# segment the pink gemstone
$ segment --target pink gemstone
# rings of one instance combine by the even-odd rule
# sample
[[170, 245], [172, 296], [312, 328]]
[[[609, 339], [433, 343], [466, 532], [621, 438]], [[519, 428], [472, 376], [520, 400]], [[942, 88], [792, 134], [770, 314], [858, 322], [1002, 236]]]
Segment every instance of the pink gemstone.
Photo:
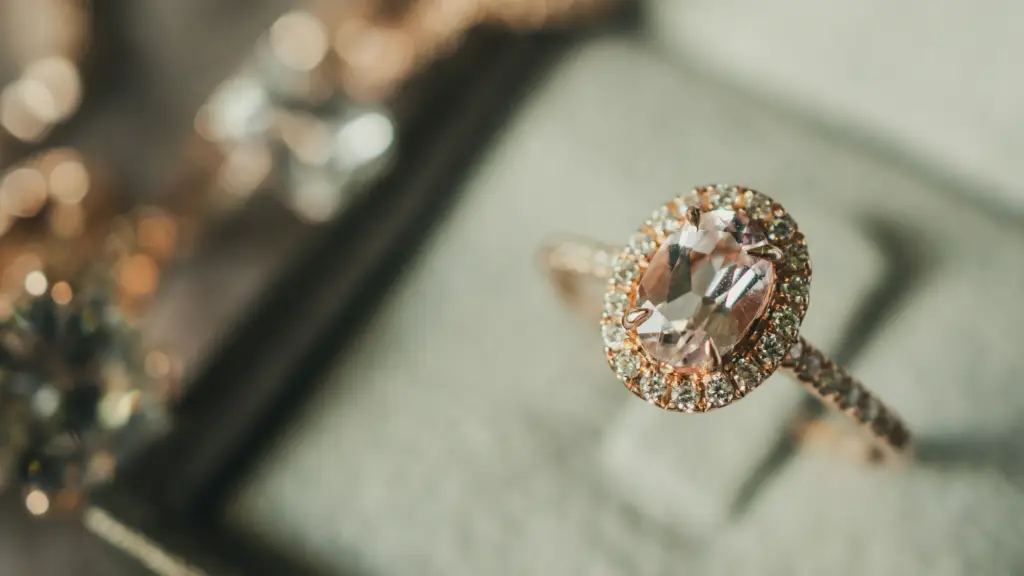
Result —
[[748, 253], [749, 249], [765, 244], [765, 233], [750, 222], [745, 212], [728, 209], [717, 209], [701, 213], [698, 227], [686, 221], [679, 231], [669, 236], [656, 252], [640, 281], [636, 305], [653, 312], [637, 329], [641, 345], [655, 359], [683, 372], [698, 372], [711, 366], [716, 354], [725, 355], [747, 334], [756, 318], [761, 315], [771, 297], [774, 271], [770, 262]]

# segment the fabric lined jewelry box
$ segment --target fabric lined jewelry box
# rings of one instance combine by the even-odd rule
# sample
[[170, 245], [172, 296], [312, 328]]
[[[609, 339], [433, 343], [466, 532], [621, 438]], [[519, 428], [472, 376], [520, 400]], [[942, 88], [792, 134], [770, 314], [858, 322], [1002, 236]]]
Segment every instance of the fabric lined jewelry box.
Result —
[[499, 126], [509, 105], [535, 72], [573, 36], [567, 32], [511, 33], [499, 30], [482, 30], [470, 36], [462, 49], [417, 77], [394, 100], [399, 117], [399, 147], [394, 165], [355, 207], [314, 235], [310, 249], [293, 263], [282, 281], [271, 288], [258, 313], [240, 323], [235, 333], [204, 366], [176, 411], [173, 432], [123, 469], [114, 485], [97, 495], [86, 517], [89, 529], [146, 565], [161, 564], [199, 573], [294, 574], [316, 571], [299, 555], [264, 544], [225, 524], [222, 511], [236, 481], [264, 458], [262, 446], [295, 417], [294, 408], [320, 383], [316, 375], [339, 343], [351, 339], [408, 260], [416, 255], [414, 247], [434, 224], [456, 191], [461, 174], [490, 132]]
[[[972, 332], [971, 319], [946, 305], [980, 290], [973, 280], [997, 274], [989, 262], [971, 261], [969, 278], [952, 272], [948, 262], [990, 245], [1017, 254], [1019, 226], [961, 203], [932, 177], [894, 166], [884, 158], [672, 62], [651, 45], [633, 40], [588, 41], [567, 57], [560, 56], [567, 36], [482, 34], [456, 60], [474, 73], [426, 80], [445, 103], [420, 111], [430, 117], [402, 143], [406, 160], [381, 185], [367, 210], [325, 231], [292, 280], [273, 293], [268, 311], [250, 322], [203, 376], [205, 391], [184, 403], [180, 430], [99, 499], [89, 528], [152, 567], [218, 573], [421, 573], [458, 574], [707, 572], [836, 573], [835, 557], [852, 572], [895, 573], [907, 566], [943, 573], [1013, 571], [1021, 505], [1013, 474], [993, 446], [1013, 454], [1018, 445], [991, 431], [1011, 422], [1019, 403], [1008, 387], [1017, 365], [998, 342]], [[658, 469], [647, 458], [676, 457], [671, 448], [608, 459], [610, 449], [682, 433], [667, 420], [651, 425], [639, 404], [607, 373], [597, 326], [562, 309], [534, 257], [549, 234], [581, 233], [622, 242], [655, 204], [691, 186], [715, 180], [745, 183], [833, 214], [853, 236], [811, 240], [858, 253], [851, 261], [879, 272], [862, 244], [879, 221], [909, 246], [936, 237], [935, 223], [955, 223], [942, 238], [957, 246], [926, 262], [921, 289], [864, 348], [855, 368], [923, 432], [927, 466], [894, 477], [889, 471], [865, 471], [817, 449], [798, 455], [759, 492], [741, 518], [722, 523], [724, 538], [697, 530], [673, 495], [634, 494], [657, 485], [692, 486], [685, 466]], [[933, 329], [936, 316], [976, 338], [955, 342], [984, 357], [993, 370], [974, 380], [970, 367], [938, 363], [922, 350], [950, 350], [950, 332]], [[1019, 307], [999, 305], [994, 332], [1001, 335], [1022, 319]], [[521, 107], [512, 96], [553, 59], [555, 65]], [[816, 289], [813, 310], [850, 310]], [[850, 291], [864, 296], [875, 280], [862, 278]], [[980, 307], [1014, 301], [999, 290]], [[916, 399], [928, 385], [942, 391], [942, 398]], [[466, 181], [462, 176], [470, 158], [480, 158]], [[971, 509], [966, 525], [956, 524], [963, 506]]]
[[[872, 573], [1014, 571], [1021, 501], [1013, 471], [997, 457], [966, 454], [971, 445], [1002, 452], [1020, 447], [992, 431], [1012, 426], [1022, 400], [1011, 377], [1018, 360], [1001, 344], [1024, 313], [1011, 296], [1013, 282], [999, 284], [996, 298], [964, 307], [965, 294], [986, 292], [985, 279], [1014, 273], [999, 266], [1020, 249], [1020, 224], [973, 204], [942, 185], [744, 94], [672, 63], [646, 45], [633, 41], [598, 41], [564, 59], [518, 114], [467, 184], [465, 198], [358, 344], [339, 361], [325, 388], [230, 509], [234, 524], [285, 549], [299, 549], [330, 571], [351, 563], [379, 573], [665, 572]], [[660, 471], [646, 458], [604, 459], [608, 438], [622, 444], [666, 444], [648, 457], [678, 457], [672, 443], [697, 441], [665, 416], [656, 426], [620, 423], [615, 414], [646, 409], [608, 375], [597, 327], [562, 309], [534, 260], [535, 250], [549, 235], [568, 232], [624, 241], [653, 202], [673, 197], [682, 187], [709, 181], [751, 182], [783, 199], [787, 194], [847, 222], [854, 233], [808, 240], [834, 244], [826, 254], [862, 253], [865, 240], [884, 247], [868, 278], [842, 297], [875, 304], [852, 319], [836, 294], [814, 293], [823, 313], [857, 333], [873, 312], [879, 330], [858, 346], [857, 373], [903, 413], [920, 435], [921, 462], [900, 470], [862, 468], [820, 446], [792, 455], [760, 489], [741, 517], [725, 522], [720, 531], [694, 530], [672, 489], [694, 488], [685, 463]], [[909, 287], [896, 307], [871, 299], [873, 291], [893, 290], [890, 274]], [[953, 360], [962, 345], [985, 358], [986, 372]], [[958, 265], [968, 252], [991, 253], [998, 248], [998, 260], [970, 258], [969, 275]], [[664, 493], [639, 495], [658, 474]], [[995, 330], [982, 330], [975, 320], [981, 306]], [[715, 466], [713, 448], [704, 457], [688, 466]], [[488, 326], [498, 326], [488, 338], [464, 339]], [[477, 271], [457, 283], [450, 272], [458, 268]], [[956, 521], [965, 505], [972, 509], [969, 524]], [[655, 519], [649, 506], [677, 511]]]
[[[401, 151], [388, 179], [350, 206], [332, 223], [273, 242], [273, 253], [292, 250], [285, 272], [271, 287], [261, 287], [260, 306], [252, 317], [236, 312], [251, 297], [250, 284], [266, 284], [259, 273], [242, 276], [256, 259], [256, 269], [268, 251], [221, 245], [220, 233], [213, 239], [220, 253], [208, 261], [191, 262], [189, 272], [208, 287], [228, 280], [248, 285], [207, 294], [191, 280], [170, 286], [169, 306], [159, 308], [151, 322], [163, 331], [188, 339], [185, 355], [194, 377], [181, 404], [177, 406], [171, 433], [118, 471], [118, 483], [92, 499], [95, 506], [81, 511], [87, 528], [153, 570], [219, 570], [235, 561], [273, 573], [295, 573], [299, 568], [269, 554], [258, 545], [233, 544], [229, 534], [202, 538], [217, 520], [215, 510], [206, 504], [227, 476], [239, 473], [237, 465], [273, 422], [289, 418], [287, 404], [313, 382], [307, 371], [316, 369], [317, 340], [336, 334], [338, 322], [347, 329], [372, 310], [370, 293], [386, 285], [413, 253], [402, 248], [428, 230], [452, 193], [470, 153], [503, 118], [502, 111], [524, 86], [531, 73], [572, 34], [565, 31], [515, 34], [493, 28], [473, 32], [461, 42], [462, 29], [454, 28], [445, 49], [454, 53], [431, 66], [429, 57], [393, 79], [403, 84], [387, 101], [400, 125]], [[253, 198], [239, 218], [230, 218], [226, 237], [241, 227], [267, 225], [263, 217], [266, 198]], [[34, 565], [30, 553], [11, 558], [14, 566]], [[33, 513], [42, 513], [46, 507], [30, 497], [27, 503]], [[182, 305], [199, 296], [206, 312]], [[237, 324], [236, 329], [225, 334], [223, 324]], [[129, 170], [126, 176], [130, 182], [139, 174]], [[297, 243], [309, 248], [295, 255]], [[225, 256], [231, 264], [216, 265]], [[406, 48], [399, 37], [395, 48]], [[212, 335], [204, 328], [214, 324]]]

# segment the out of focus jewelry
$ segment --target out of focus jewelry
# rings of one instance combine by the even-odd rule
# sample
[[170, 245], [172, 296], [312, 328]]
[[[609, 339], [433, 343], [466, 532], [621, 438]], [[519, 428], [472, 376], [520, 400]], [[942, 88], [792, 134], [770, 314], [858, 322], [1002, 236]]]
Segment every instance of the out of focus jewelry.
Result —
[[586, 304], [578, 279], [591, 276], [608, 281], [601, 310], [601, 331], [607, 360], [614, 373], [632, 393], [658, 407], [676, 412], [695, 413], [720, 409], [752, 393], [776, 370], [783, 367], [822, 401], [848, 416], [870, 435], [881, 455], [896, 455], [907, 451], [911, 439], [904, 422], [843, 368], [833, 362], [798, 333], [808, 307], [811, 270], [805, 237], [784, 207], [764, 193], [738, 186], [715, 185], [696, 188], [657, 209], [622, 249], [573, 240], [547, 248], [544, 259], [563, 295], [576, 305]]
[[[418, 2], [396, 19], [382, 18], [376, 2], [355, 2], [320, 12], [296, 11], [283, 15], [262, 37], [246, 62], [211, 95], [196, 117], [195, 128], [201, 142], [189, 159], [201, 173], [213, 169], [215, 181], [178, 195], [175, 207], [138, 206], [126, 211], [118, 206], [103, 175], [70, 149], [54, 149], [32, 157], [0, 174], [0, 489], [19, 490], [29, 511], [37, 515], [78, 507], [91, 487], [110, 481], [121, 462], [169, 426], [168, 406], [177, 395], [182, 368], [175, 355], [138, 328], [160, 286], [165, 266], [191, 244], [202, 226], [197, 221], [243, 203], [275, 177], [280, 200], [302, 218], [315, 222], [329, 220], [371, 182], [383, 175], [395, 151], [397, 126], [384, 101], [424, 63], [442, 56], [474, 23], [497, 18], [534, 26], [602, 0], [568, 0], [554, 3]], [[35, 143], [76, 110], [81, 97], [80, 62], [88, 43], [84, 0], [0, 0], [0, 26], [12, 21], [2, 10], [46, 7], [23, 14], [61, 29], [28, 59], [19, 59], [18, 76], [0, 95], [0, 128], [18, 140]]]
[[166, 405], [176, 393], [179, 367], [171, 354], [143, 338], [134, 321], [156, 288], [161, 262], [169, 258], [175, 245], [175, 221], [159, 211], [140, 209], [119, 217], [107, 183], [73, 151], [59, 148], [30, 158], [10, 171], [0, 184], [0, 208], [6, 227], [0, 242], [0, 487], [22, 491], [28, 511], [38, 515], [77, 507], [87, 489], [111, 479], [119, 461], [167, 425]]
[[0, 0], [0, 53], [3, 59], [0, 63], [0, 141], [0, 158], [5, 147], [4, 139], [32, 143], [41, 141], [54, 127], [70, 118], [78, 108], [82, 97], [82, 83], [80, 65], [88, 49], [91, 29], [88, 3], [84, 0]]
[[196, 130], [205, 142], [214, 144], [221, 159], [215, 168], [223, 202], [244, 200], [276, 176], [275, 188], [281, 200], [301, 218], [318, 223], [334, 216], [385, 172], [396, 150], [397, 122], [386, 104], [417, 71], [452, 52], [471, 28], [487, 21], [517, 28], [531, 28], [592, 14], [616, 3], [610, 0], [562, 0], [555, 2], [480, 0], [461, 2], [427, 0], [415, 2], [397, 13], [389, 3], [372, 1], [321, 3], [312, 10], [295, 10], [278, 18], [258, 42], [248, 60], [213, 93], [196, 117]]
[[335, 216], [362, 190], [385, 172], [394, 153], [396, 134], [395, 122], [383, 104], [352, 100], [338, 87], [336, 55], [331, 51], [329, 30], [323, 20], [308, 11], [293, 11], [279, 18], [258, 42], [249, 59], [213, 93], [196, 117], [196, 130], [204, 141], [214, 146], [220, 163], [214, 167], [216, 186], [222, 193], [210, 198], [229, 205], [246, 199], [276, 176], [273, 187], [281, 201], [297, 215], [310, 222], [323, 222]]

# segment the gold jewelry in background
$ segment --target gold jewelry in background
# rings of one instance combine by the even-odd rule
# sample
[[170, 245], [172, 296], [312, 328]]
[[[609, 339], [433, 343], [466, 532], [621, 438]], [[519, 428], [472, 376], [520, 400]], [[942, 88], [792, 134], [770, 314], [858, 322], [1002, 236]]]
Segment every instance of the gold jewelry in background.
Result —
[[[385, 102], [419, 69], [454, 50], [471, 27], [489, 22], [527, 29], [590, 13], [613, 2], [602, 0], [494, 1], [425, 0], [386, 10], [383, 2], [326, 2], [282, 15], [264, 35], [238, 72], [226, 80], [196, 115], [197, 144], [188, 146], [184, 173], [157, 204], [120, 208], [109, 178], [74, 150], [59, 147], [34, 155], [0, 172], [0, 487], [21, 490], [28, 511], [41, 516], [55, 509], [79, 509], [88, 488], [113, 478], [119, 460], [169, 425], [167, 406], [175, 398], [182, 368], [176, 356], [150, 340], [138, 328], [160, 286], [168, 263], [189, 251], [208, 222], [243, 204], [273, 180], [283, 202], [305, 221], [320, 222], [335, 216], [351, 197], [388, 169], [398, 130]], [[0, 0], [0, 25], [10, 43], [14, 77], [0, 92], [0, 129], [18, 141], [39, 142], [77, 110], [82, 98], [81, 62], [89, 46], [89, 16], [85, 0]]]
[[[0, 0], [0, 45], [15, 75], [0, 91], [0, 129], [14, 139], [26, 142], [38, 142], [45, 138], [53, 127], [69, 119], [79, 107], [82, 97], [82, 80], [79, 67], [88, 49], [90, 40], [89, 13], [85, 0]], [[0, 139], [0, 156], [4, 147]]]
[[595, 18], [605, 10], [619, 3], [613, 0], [423, 0], [408, 2], [404, 10], [390, 10], [388, 2], [367, 0], [342, 3], [327, 1], [316, 3], [314, 11], [322, 15], [330, 30], [330, 45], [341, 65], [340, 78], [342, 88], [354, 97], [362, 99], [379, 100], [392, 94], [411, 76], [426, 65], [455, 51], [469, 30], [481, 24], [503, 25], [515, 29], [532, 29]]
[[21, 489], [27, 510], [36, 515], [79, 507], [88, 488], [111, 480], [118, 461], [167, 427], [167, 406], [177, 392], [180, 368], [174, 356], [144, 337], [136, 323], [157, 288], [161, 265], [173, 255], [177, 227], [172, 218], [156, 210], [137, 208], [120, 215], [108, 180], [71, 149], [51, 149], [29, 158], [10, 169], [0, 182], [0, 211], [6, 224], [0, 242], [0, 488]]

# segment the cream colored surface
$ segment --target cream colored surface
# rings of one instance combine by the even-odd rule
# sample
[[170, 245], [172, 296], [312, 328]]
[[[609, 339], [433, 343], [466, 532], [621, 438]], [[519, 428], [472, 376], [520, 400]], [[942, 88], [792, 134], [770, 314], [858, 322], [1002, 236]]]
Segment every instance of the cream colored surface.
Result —
[[[332, 372], [322, 391], [241, 494], [230, 512], [232, 523], [331, 569], [356, 566], [377, 574], [943, 574], [1012, 572], [1024, 537], [1024, 495], [1011, 474], [963, 461], [951, 473], [948, 463], [901, 473], [863, 472], [815, 452], [803, 455], [770, 486], [741, 524], [694, 537], [681, 519], [665, 523], [638, 512], [628, 486], [614, 480], [601, 453], [615, 418], [632, 400], [612, 377], [602, 357], [596, 326], [561, 308], [534, 261], [536, 247], [552, 234], [567, 230], [614, 242], [625, 237], [656, 203], [698, 182], [725, 181], [753, 184], [784, 199], [798, 217], [812, 206], [850, 219], [869, 211], [912, 231], [940, 264], [917, 299], [897, 316], [855, 367], [926, 439], [1004, 432], [1024, 415], [1019, 374], [1024, 373], [1024, 356], [1015, 352], [1014, 335], [1024, 319], [1019, 296], [1022, 236], [930, 187], [926, 181], [766, 111], [756, 102], [688, 75], [641, 46], [621, 40], [589, 45], [563, 62], [520, 111], [467, 184], [463, 196], [356, 347]], [[822, 226], [811, 240], [841, 257], [847, 249], [863, 255], [862, 244]], [[844, 308], [850, 293], [821, 293], [828, 281], [816, 279], [811, 315]], [[854, 254], [854, 276], [872, 259]], [[931, 455], [951, 457], [940, 443]], [[634, 476], [653, 473], [637, 464]]]
[[770, 94], [784, 104], [882, 143], [949, 176], [984, 185], [977, 192], [1003, 201], [1024, 213], [1024, 106], [1024, 75], [1022, 71], [1024, 4], [1014, 0], [965, 1], [901, 0], [666, 0], [651, 3], [651, 23], [661, 40], [679, 54], [755, 90]]

